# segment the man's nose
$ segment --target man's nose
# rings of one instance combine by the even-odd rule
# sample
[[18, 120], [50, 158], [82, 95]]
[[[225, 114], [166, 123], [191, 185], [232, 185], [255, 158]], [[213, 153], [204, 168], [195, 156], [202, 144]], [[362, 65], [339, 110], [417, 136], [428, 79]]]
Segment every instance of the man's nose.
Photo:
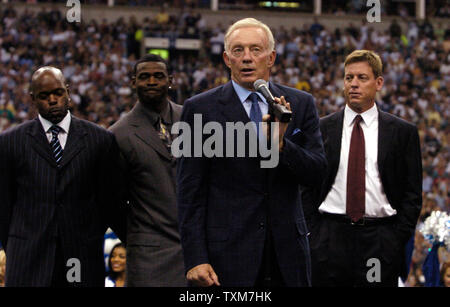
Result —
[[358, 82], [357, 78], [353, 78], [351, 81], [350, 85], [352, 88], [356, 88], [359, 87], [359, 80]]
[[52, 104], [56, 104], [58, 100], [58, 97], [54, 94], [50, 94], [49, 97], [49, 103]]
[[155, 85], [157, 84], [156, 79], [154, 76], [150, 76], [147, 80], [147, 84], [150, 85]]
[[249, 48], [244, 48], [243, 61], [247, 62], [252, 61], [251, 52]]

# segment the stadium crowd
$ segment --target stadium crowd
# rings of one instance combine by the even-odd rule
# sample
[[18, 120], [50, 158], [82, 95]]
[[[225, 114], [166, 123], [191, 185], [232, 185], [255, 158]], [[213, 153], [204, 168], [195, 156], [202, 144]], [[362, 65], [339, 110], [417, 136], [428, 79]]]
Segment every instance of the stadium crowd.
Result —
[[[228, 24], [206, 25], [201, 15], [191, 10], [183, 10], [180, 16], [169, 15], [163, 8], [155, 17], [139, 22], [133, 18], [127, 20], [121, 18], [114, 22], [94, 21], [79, 23], [67, 23], [59, 11], [44, 9], [36, 14], [30, 11], [19, 14], [11, 7], [4, 7], [0, 12], [0, 132], [38, 115], [31, 106], [28, 88], [32, 70], [44, 65], [53, 65], [61, 68], [69, 84], [72, 101], [71, 109], [74, 114], [107, 128], [130, 110], [135, 102], [130, 85], [129, 73], [140, 52], [142, 37], [149, 34], [162, 37], [199, 37], [204, 45], [196, 55], [179, 53], [170, 57], [174, 84], [170, 93], [173, 100], [180, 104], [190, 96], [227, 82], [229, 78], [228, 71], [222, 60], [223, 38]], [[385, 86], [378, 99], [379, 107], [418, 125], [421, 142], [423, 162], [423, 206], [418, 226], [435, 210], [449, 211], [449, 182], [450, 167], [449, 156], [450, 134], [450, 29], [438, 24], [434, 25], [427, 21], [422, 22], [410, 21], [405, 32], [394, 20], [388, 30], [382, 32], [374, 29], [363, 20], [360, 25], [350, 23], [332, 31], [321, 24], [318, 18], [311, 24], [303, 24], [291, 29], [280, 27], [274, 31], [276, 42], [277, 57], [271, 80], [309, 92], [314, 96], [320, 117], [333, 112], [344, 105], [343, 89], [343, 63], [346, 55], [355, 49], [370, 49], [379, 53], [384, 63]], [[424, 278], [421, 268], [430, 245], [417, 230], [410, 274], [406, 286], [423, 286]], [[441, 250], [441, 263], [450, 260], [446, 252]]]
[[[270, 1], [265, 2], [261, 1], [237, 0], [220, 0], [218, 3], [219, 9], [233, 9], [237, 10], [246, 9], [250, 10], [255, 9], [260, 9], [300, 11], [309, 13], [313, 13], [314, 7], [314, 0], [308, 0], [298, 1], [298, 7], [291, 7], [287, 9], [280, 6], [269, 5]], [[349, 14], [365, 14], [368, 6], [373, 6], [366, 0], [336, 0], [332, 2], [328, 1], [323, 1], [322, 8], [323, 13], [341, 16]], [[415, 12], [415, 5], [414, 1], [380, 1], [380, 7], [383, 15], [385, 14], [394, 16], [409, 17], [414, 16]], [[83, 0], [82, 4], [106, 5], [113, 2], [114, 5], [131, 6], [160, 6], [161, 2], [157, 0]], [[450, 16], [450, 3], [446, 0], [429, 0], [426, 7], [428, 16], [440, 17], [445, 18]], [[166, 0], [163, 5], [167, 7], [176, 8], [190, 7], [193, 8], [210, 8], [212, 0]], [[40, 3], [58, 3], [58, 0], [18, 0], [17, 2], [23, 2], [31, 4]]]

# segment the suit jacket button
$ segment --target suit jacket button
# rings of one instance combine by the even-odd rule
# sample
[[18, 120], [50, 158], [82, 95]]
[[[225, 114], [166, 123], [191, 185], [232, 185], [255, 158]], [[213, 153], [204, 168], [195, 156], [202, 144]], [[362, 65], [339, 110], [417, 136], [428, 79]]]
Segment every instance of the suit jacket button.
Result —
[[261, 229], [264, 229], [265, 227], [265, 225], [262, 221], [259, 225], [260, 230]]

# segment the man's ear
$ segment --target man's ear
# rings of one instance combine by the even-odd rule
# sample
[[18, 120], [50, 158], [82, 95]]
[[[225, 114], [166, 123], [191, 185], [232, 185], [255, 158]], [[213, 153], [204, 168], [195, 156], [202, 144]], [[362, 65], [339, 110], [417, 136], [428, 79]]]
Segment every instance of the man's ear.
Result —
[[34, 100], [34, 95], [33, 91], [34, 89], [32, 81], [29, 86], [29, 94], [32, 100]]
[[224, 51], [223, 54], [223, 58], [226, 65], [226, 66], [230, 68], [231, 64], [230, 65], [230, 60], [226, 51]]
[[377, 77], [376, 81], [376, 85], [377, 91], [380, 91], [382, 89], [384, 82], [384, 78], [380, 76], [378, 77]]
[[135, 89], [136, 87], [136, 77], [137, 76], [133, 75], [131, 77], [131, 82], [130, 84], [132, 89]]
[[272, 67], [274, 65], [276, 58], [276, 51], [275, 50], [271, 51], [271, 52], [269, 56], [269, 64], [268, 62], [269, 67]]

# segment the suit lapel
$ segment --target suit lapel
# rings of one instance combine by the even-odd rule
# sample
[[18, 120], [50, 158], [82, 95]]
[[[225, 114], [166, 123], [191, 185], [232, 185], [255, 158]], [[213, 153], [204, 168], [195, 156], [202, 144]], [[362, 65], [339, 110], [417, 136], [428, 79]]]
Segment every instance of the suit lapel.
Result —
[[135, 135], [140, 139], [146, 144], [151, 147], [162, 156], [168, 160], [173, 160], [169, 152], [159, 137], [158, 133], [154, 127], [148, 123], [149, 119], [145, 116], [144, 110], [142, 110], [143, 106], [138, 102], [130, 115], [132, 116], [131, 125], [135, 127]]
[[380, 176], [383, 169], [385, 158], [386, 160], [387, 153], [391, 143], [393, 134], [394, 132], [394, 128], [391, 124], [389, 120], [385, 115], [383, 111], [379, 110], [379, 116], [378, 139], [378, 155], [377, 159]]
[[330, 169], [330, 178], [335, 178], [337, 173], [340, 161], [341, 146], [342, 140], [343, 121], [344, 115], [344, 109], [340, 110], [335, 115], [330, 118], [326, 125], [326, 138], [324, 141], [325, 149], [327, 153], [327, 157]]
[[38, 118], [36, 118], [27, 133], [33, 140], [31, 143], [32, 148], [51, 165], [56, 168], [56, 162], [51, 150], [47, 137], [46, 137], [44, 129], [41, 124]]
[[245, 124], [251, 121], [250, 119], [245, 110], [245, 109], [235, 91], [232, 85], [231, 81], [223, 85], [222, 92], [219, 98], [219, 107], [221, 108], [221, 112], [225, 117], [227, 122], [242, 122]]
[[[244, 107], [235, 91], [231, 82], [231, 81], [224, 85], [218, 95], [219, 96], [217, 105], [219, 113], [223, 116], [220, 120], [224, 128], [227, 122], [234, 123], [241, 122], [245, 125], [251, 121]], [[257, 157], [248, 159], [249, 163], [244, 166], [247, 172], [251, 172], [256, 175], [254, 176], [259, 176], [259, 173], [255, 171], [260, 169], [260, 160], [261, 158], [258, 153]], [[246, 154], [248, 154], [248, 149], [250, 148], [249, 141], [249, 136], [246, 132], [245, 141]], [[235, 137], [234, 142], [235, 154], [238, 147], [237, 143], [237, 139]], [[224, 135], [226, 141], [226, 131]], [[224, 121], [222, 121], [224, 117]]]
[[69, 132], [61, 161], [60, 164], [62, 168], [67, 164], [85, 147], [85, 142], [84, 144], [83, 139], [87, 134], [87, 133], [82, 125], [80, 120], [72, 116], [70, 126]]

